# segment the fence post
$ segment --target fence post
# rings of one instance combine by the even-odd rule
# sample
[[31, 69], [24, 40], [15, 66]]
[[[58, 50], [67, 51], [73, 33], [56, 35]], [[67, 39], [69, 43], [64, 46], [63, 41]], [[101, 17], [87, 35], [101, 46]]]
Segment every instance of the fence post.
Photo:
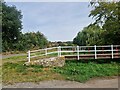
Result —
[[47, 57], [47, 47], [45, 50], [45, 54]]
[[79, 59], [79, 46], [77, 46], [77, 51], [78, 61]]
[[59, 46], [58, 49], [58, 57], [61, 57], [61, 46]]
[[113, 45], [111, 45], [112, 56], [112, 60], [114, 58], [113, 53]]
[[97, 59], [97, 54], [96, 49], [96, 45], [94, 45], [95, 55], [95, 59]]
[[58, 54], [58, 58], [60, 56], [59, 53], [59, 47], [57, 47], [58, 49], [57, 48]]
[[61, 58], [61, 46], [59, 46], [59, 50], [60, 56]]
[[28, 62], [30, 62], [30, 49], [28, 52]]

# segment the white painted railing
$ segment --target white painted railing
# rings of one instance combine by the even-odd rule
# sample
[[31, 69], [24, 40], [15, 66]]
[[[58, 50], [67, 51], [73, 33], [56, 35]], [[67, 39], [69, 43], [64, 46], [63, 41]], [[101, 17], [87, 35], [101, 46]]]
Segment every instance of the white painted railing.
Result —
[[111, 55], [112, 60], [117, 53], [117, 55], [120, 54], [120, 45], [111, 45], [99, 46], [93, 45], [95, 46], [62, 46], [47, 48], [43, 49], [35, 50], [30, 51], [30, 50], [26, 53], [28, 53], [28, 57], [26, 58], [28, 58], [28, 62], [30, 62], [30, 59], [33, 58], [37, 57], [50, 55], [55, 54], [55, 56], [61, 57], [62, 56], [77, 56], [78, 61], [79, 60], [81, 55], [85, 54], [88, 55], [86, 54], [90, 55], [94, 55], [94, 59], [97, 59], [98, 57], [98, 55], [109, 55], [107, 54]]

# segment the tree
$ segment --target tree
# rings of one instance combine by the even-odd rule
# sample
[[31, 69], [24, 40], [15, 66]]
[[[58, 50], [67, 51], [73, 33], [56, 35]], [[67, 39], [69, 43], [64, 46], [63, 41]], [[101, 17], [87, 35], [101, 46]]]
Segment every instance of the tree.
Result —
[[16, 45], [15, 46], [17, 47], [14, 47], [18, 50], [22, 50], [21, 51], [25, 50], [36, 49], [43, 48], [47, 47], [48, 43], [48, 41], [44, 35], [42, 33], [38, 32], [34, 33], [36, 32], [32, 32], [28, 33], [22, 34], [20, 39]]
[[13, 44], [17, 43], [19, 39], [21, 32], [22, 26], [21, 22], [22, 24], [21, 20], [22, 18], [21, 11], [18, 11], [15, 6], [7, 6], [6, 3], [3, 2], [2, 5], [2, 42], [3, 46], [2, 44], [3, 48], [3, 51], [8, 50], [12, 50], [14, 48]]
[[3, 19], [2, 24], [3, 22], [2, 27], [2, 42], [3, 48], [2, 46], [3, 51], [15, 51], [17, 50], [22, 51], [32, 49], [44, 48], [47, 47], [48, 41], [44, 35], [42, 33], [38, 32], [34, 33], [36, 32], [32, 32], [23, 34], [21, 31], [22, 27], [22, 23], [21, 20], [22, 18], [21, 11], [18, 11], [15, 6], [8, 6], [4, 3], [2, 3], [2, 21]]
[[105, 42], [104, 41], [102, 37], [102, 34], [106, 31], [102, 29], [97, 25], [98, 26], [94, 25], [90, 25], [86, 27], [85, 27], [82, 31], [78, 33], [76, 37], [74, 38], [73, 43], [81, 46], [81, 45], [85, 46], [83, 45], [101, 45]]
[[95, 20], [94, 24], [96, 24], [102, 26], [103, 29], [106, 30], [103, 35], [105, 36], [103, 36], [104, 38], [105, 44], [120, 44], [120, 1], [118, 2], [91, 2], [91, 6], [95, 7], [94, 8], [93, 11], [92, 9], [89, 15], [89, 17], [92, 16]]
[[[75, 38], [73, 40], [73, 44], [78, 44], [76, 45], [82, 46], [86, 45], [86, 32], [82, 32], [84, 31], [80, 32], [79, 32]], [[84, 29], [85, 29], [85, 28], [84, 27]]]
[[0, 0], [0, 31], [2, 27], [2, 2]]
[[2, 40], [2, 4], [0, 0], [0, 52], [2, 52], [2, 42], [1, 44]]

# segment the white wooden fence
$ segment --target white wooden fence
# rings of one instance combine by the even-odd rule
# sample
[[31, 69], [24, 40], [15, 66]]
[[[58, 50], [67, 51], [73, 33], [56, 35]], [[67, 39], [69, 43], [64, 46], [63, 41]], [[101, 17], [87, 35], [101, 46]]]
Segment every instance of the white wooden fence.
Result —
[[[30, 50], [26, 53], [28, 53], [28, 57], [26, 58], [28, 58], [28, 62], [30, 62], [31, 58], [33, 58], [43, 56], [52, 55], [60, 57], [63, 56], [76, 56], [78, 60], [81, 59], [82, 56], [86, 57], [88, 56], [92, 56], [95, 58], [93, 59], [98, 59], [98, 57], [105, 56], [102, 58], [104, 58], [109, 55], [109, 58], [113, 58], [111, 59], [118, 57], [116, 58], [120, 58], [120, 45], [111, 45], [99, 46], [93, 45], [95, 46], [62, 46], [47, 48], [43, 49], [35, 50], [30, 51]], [[82, 59], [84, 59], [83, 57]]]

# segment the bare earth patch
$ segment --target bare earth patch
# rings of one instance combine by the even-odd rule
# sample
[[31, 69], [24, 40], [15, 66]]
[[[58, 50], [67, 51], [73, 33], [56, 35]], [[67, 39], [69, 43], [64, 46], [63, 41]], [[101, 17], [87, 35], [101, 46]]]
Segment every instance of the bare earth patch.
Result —
[[118, 88], [118, 77], [114, 77], [116, 78], [106, 79], [93, 79], [85, 83], [81, 83], [73, 81], [58, 80], [43, 81], [42, 81], [38, 83], [27, 82], [23, 83], [18, 83], [11, 85], [3, 85], [3, 88]]

